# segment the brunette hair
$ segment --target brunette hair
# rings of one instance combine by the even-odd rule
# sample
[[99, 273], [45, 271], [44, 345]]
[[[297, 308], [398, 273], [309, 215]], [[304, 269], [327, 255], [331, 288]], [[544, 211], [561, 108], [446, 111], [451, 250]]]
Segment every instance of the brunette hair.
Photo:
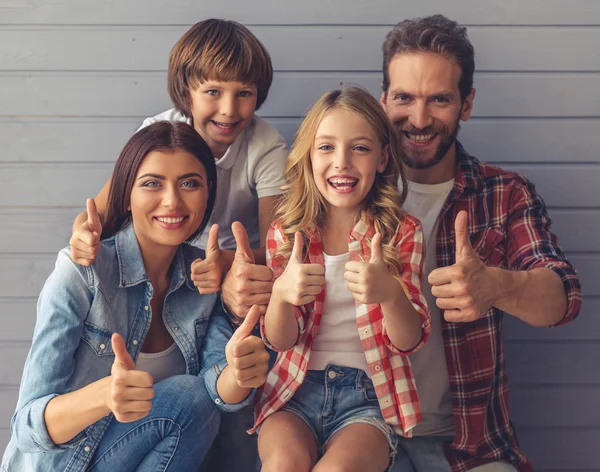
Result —
[[205, 168], [209, 187], [209, 194], [205, 213], [198, 229], [187, 240], [192, 241], [205, 227], [213, 210], [217, 187], [215, 162], [209, 147], [198, 133], [189, 125], [185, 123], [173, 123], [166, 121], [161, 121], [152, 124], [140, 130], [129, 139], [116, 162], [111, 181], [109, 193], [106, 220], [103, 226], [102, 239], [111, 237], [130, 222], [130, 213], [128, 209], [130, 205], [131, 195], [137, 173], [143, 161], [148, 154], [154, 151], [171, 152], [178, 150], [184, 150], [195, 156]]
[[383, 80], [382, 87], [386, 94], [390, 85], [389, 70], [389, 64], [395, 55], [403, 53], [414, 53], [439, 54], [455, 60], [461, 70], [461, 75], [458, 86], [463, 101], [469, 94], [473, 87], [473, 79], [475, 67], [474, 54], [474, 49], [467, 35], [467, 28], [460, 26], [455, 22], [442, 15], [438, 14], [431, 16], [406, 20], [397, 24], [387, 35], [383, 45]]
[[194, 89], [207, 80], [234, 81], [257, 85], [257, 111], [266, 99], [272, 82], [273, 72], [270, 55], [261, 42], [244, 26], [238, 22], [220, 19], [207, 19], [192, 26], [177, 42], [170, 53], [168, 69], [168, 90], [172, 101], [178, 111], [188, 118], [192, 118], [190, 90]]

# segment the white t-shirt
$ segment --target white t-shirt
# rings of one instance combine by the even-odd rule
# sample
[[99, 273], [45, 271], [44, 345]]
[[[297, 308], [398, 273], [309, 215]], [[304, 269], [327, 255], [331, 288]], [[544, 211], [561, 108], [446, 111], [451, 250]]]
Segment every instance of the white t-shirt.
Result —
[[[258, 213], [258, 199], [281, 194], [280, 188], [284, 183], [284, 174], [288, 152], [286, 142], [276, 129], [265, 120], [255, 115], [252, 120], [229, 147], [224, 155], [216, 161], [217, 173], [217, 192], [215, 204], [211, 217], [205, 230], [199, 237], [196, 243], [200, 248], [205, 248], [210, 227], [215, 223], [219, 224], [219, 244], [221, 249], [235, 249], [236, 245], [231, 229], [231, 224], [235, 221], [240, 221], [247, 231], [251, 247], [256, 248], [260, 246], [260, 235]], [[160, 114], [145, 120], [140, 129], [158, 121], [190, 122], [173, 108]]]
[[325, 301], [321, 321], [312, 347], [308, 366], [308, 370], [323, 370], [330, 364], [361, 369], [368, 373], [369, 371], [364, 351], [360, 341], [356, 320], [356, 306], [353, 296], [346, 286], [344, 278], [345, 266], [349, 259], [349, 253], [333, 256], [323, 253], [325, 268]]
[[153, 382], [156, 383], [164, 379], [172, 376], [186, 373], [186, 366], [185, 359], [181, 351], [175, 342], [171, 346], [164, 351], [156, 353], [140, 353], [136, 361], [136, 369], [144, 372], [148, 372], [153, 378]]
[[443, 343], [441, 313], [431, 292], [431, 286], [428, 282], [428, 275], [437, 267], [436, 238], [440, 212], [454, 184], [454, 179], [440, 184], [426, 185], [409, 182], [408, 195], [402, 209], [421, 220], [423, 232], [425, 253], [423, 275], [423, 291], [431, 314], [432, 326], [428, 341], [421, 349], [410, 357], [422, 411], [422, 422], [413, 429], [413, 436], [455, 435], [455, 427], [449, 386], [448, 373]]

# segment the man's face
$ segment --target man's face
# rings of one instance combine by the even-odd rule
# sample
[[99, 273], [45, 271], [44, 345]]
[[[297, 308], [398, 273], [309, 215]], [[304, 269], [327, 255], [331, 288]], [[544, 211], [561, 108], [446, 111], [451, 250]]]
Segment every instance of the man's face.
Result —
[[389, 65], [389, 73], [390, 85], [387, 93], [383, 92], [381, 100], [392, 123], [399, 133], [401, 140], [401, 149], [403, 160], [408, 167], [415, 169], [426, 169], [437, 165], [452, 150], [458, 133], [460, 120], [467, 121], [470, 115], [475, 92], [473, 89], [462, 103], [458, 86], [461, 74], [460, 66], [453, 59], [437, 54], [400, 53], [393, 57]]

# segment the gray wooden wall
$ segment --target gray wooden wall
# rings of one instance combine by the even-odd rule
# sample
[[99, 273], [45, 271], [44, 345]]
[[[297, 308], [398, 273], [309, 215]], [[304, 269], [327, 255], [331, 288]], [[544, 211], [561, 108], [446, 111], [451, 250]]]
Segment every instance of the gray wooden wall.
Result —
[[94, 196], [104, 183], [123, 144], [145, 118], [171, 107], [166, 90], [166, 68], [169, 49], [191, 24], [209, 17], [225, 17], [246, 23], [271, 51], [276, 73], [272, 91], [261, 112], [290, 142], [304, 112], [325, 91], [344, 82], [360, 83], [379, 97], [381, 44], [392, 24], [405, 18], [441, 12], [466, 25], [476, 49], [476, 96], [474, 116], [461, 133], [462, 141], [473, 155], [521, 172], [534, 181], [547, 203], [563, 245], [579, 270], [584, 287], [584, 308], [579, 320], [561, 329], [534, 329], [509, 319], [506, 330], [513, 416], [524, 448], [540, 471], [600, 471], [600, 317], [600, 155], [600, 3], [596, 0], [420, 0], [306, 0], [294, 2], [267, 0], [223, 2], [178, 0], [163, 1], [91, 0], [5, 0], [0, 3], [0, 279], [0, 448], [5, 448], [22, 368], [34, 324], [36, 296], [53, 265], [57, 251], [68, 243], [72, 220], [89, 196]]

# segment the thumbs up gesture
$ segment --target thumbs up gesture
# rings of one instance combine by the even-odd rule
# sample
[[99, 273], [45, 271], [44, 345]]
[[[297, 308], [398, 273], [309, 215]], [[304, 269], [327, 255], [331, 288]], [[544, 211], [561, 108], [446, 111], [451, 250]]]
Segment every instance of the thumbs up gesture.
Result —
[[100, 243], [100, 237], [102, 233], [102, 226], [94, 199], [88, 198], [86, 202], [86, 208], [87, 218], [79, 227], [75, 228], [71, 237], [70, 242], [72, 258], [76, 263], [86, 266], [91, 265], [95, 260]]
[[105, 401], [106, 406], [112, 411], [116, 419], [120, 422], [131, 422], [136, 421], [148, 415], [152, 406], [152, 398], [154, 397], [153, 380], [149, 373], [135, 370], [135, 364], [126, 349], [124, 340], [117, 332], [112, 335], [112, 345], [115, 357], [111, 370], [110, 384]]
[[191, 266], [191, 278], [201, 294], [208, 294], [220, 291], [224, 271], [222, 264], [221, 252], [219, 247], [218, 236], [219, 228], [217, 224], [213, 224], [209, 232], [207, 244], [205, 251], [205, 259], [196, 259]]
[[270, 269], [265, 266], [255, 264], [254, 255], [250, 246], [247, 234], [242, 224], [236, 221], [232, 225], [232, 230], [236, 243], [236, 249], [231, 267], [226, 275], [221, 288], [223, 298], [228, 308], [240, 317], [245, 317], [252, 306], [257, 305], [264, 314], [270, 298], [273, 285], [272, 279], [273, 275]]
[[432, 287], [432, 294], [437, 298], [436, 303], [439, 308], [443, 310], [445, 319], [452, 322], [467, 322], [476, 320], [486, 314], [493, 305], [495, 287], [488, 274], [487, 268], [480, 260], [470, 243], [468, 228], [468, 213], [462, 210], [457, 216], [455, 222], [455, 233], [456, 243], [455, 264], [450, 266], [436, 269], [430, 273], [428, 280]]
[[226, 357], [230, 373], [239, 387], [246, 388], [257, 388], [265, 384], [268, 369], [269, 355], [261, 338], [252, 335], [252, 332], [260, 317], [261, 311], [258, 306], [254, 305], [250, 310], [243, 322], [237, 329], [226, 345]]
[[325, 283], [325, 272], [324, 267], [318, 264], [303, 263], [303, 250], [304, 244], [301, 232], [296, 232], [292, 252], [286, 268], [279, 278], [275, 282], [273, 290], [276, 291], [279, 299], [292, 305], [300, 306], [312, 302], [321, 291]]
[[401, 289], [396, 280], [389, 273], [383, 258], [381, 246], [381, 233], [376, 233], [373, 237], [371, 243], [371, 256], [368, 262], [351, 261], [346, 264], [344, 277], [347, 286], [357, 303], [374, 304], [380, 304], [392, 299], [396, 292]]

